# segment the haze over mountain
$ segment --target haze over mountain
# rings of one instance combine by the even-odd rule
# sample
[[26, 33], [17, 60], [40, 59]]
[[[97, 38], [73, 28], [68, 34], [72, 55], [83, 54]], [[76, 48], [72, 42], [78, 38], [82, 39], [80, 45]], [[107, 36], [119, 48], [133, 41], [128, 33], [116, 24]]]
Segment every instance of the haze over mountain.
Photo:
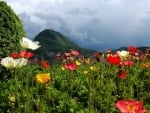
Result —
[[[51, 53], [59, 53], [57, 52], [61, 53], [70, 51], [70, 49], [74, 49], [79, 51], [83, 54], [87, 54], [92, 53], [97, 50], [93, 50], [85, 48], [80, 47], [78, 44], [71, 40], [70, 39], [70, 38], [66, 36], [59, 32], [52, 29], [44, 29], [43, 31], [39, 32], [40, 33], [36, 35], [34, 39], [35, 41], [39, 41], [41, 46], [37, 51], [36, 49], [36, 53], [41, 55], [43, 56], [47, 56]], [[127, 47], [121, 47], [116, 49], [112, 48], [111, 48], [113, 51], [114, 52], [116, 51], [127, 50]], [[136, 47], [143, 52], [146, 52], [146, 49], [149, 48], [148, 46], [146, 47]]]

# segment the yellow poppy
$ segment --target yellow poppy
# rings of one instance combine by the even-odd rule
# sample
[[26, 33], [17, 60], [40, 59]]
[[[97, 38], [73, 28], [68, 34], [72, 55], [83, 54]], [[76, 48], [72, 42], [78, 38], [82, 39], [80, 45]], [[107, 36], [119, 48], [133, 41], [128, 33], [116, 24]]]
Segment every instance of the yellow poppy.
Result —
[[91, 58], [85, 58], [84, 61], [86, 64], [90, 64], [91, 62]]
[[79, 65], [77, 66], [81, 65], [81, 62], [77, 60], [75, 61], [76, 65]]
[[96, 71], [98, 69], [94, 66], [90, 66], [90, 70]]
[[85, 69], [83, 72], [84, 75], [87, 75], [88, 73], [87, 69], [86, 71]]
[[61, 70], [63, 70], [64, 72], [65, 69], [62, 65]]
[[36, 82], [39, 83], [46, 84], [50, 81], [51, 77], [50, 78], [50, 73], [44, 73], [40, 74], [37, 74], [36, 77]]

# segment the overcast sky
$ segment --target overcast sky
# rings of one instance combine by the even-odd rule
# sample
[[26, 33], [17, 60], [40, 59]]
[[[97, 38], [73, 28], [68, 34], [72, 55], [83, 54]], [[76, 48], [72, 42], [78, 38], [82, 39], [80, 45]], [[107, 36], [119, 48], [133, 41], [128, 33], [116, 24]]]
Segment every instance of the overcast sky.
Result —
[[12, 8], [22, 21], [28, 37], [32, 39], [41, 31], [45, 29], [53, 29], [63, 34], [68, 37], [72, 40], [77, 42], [80, 46], [98, 50], [101, 50], [111, 48], [117, 48], [123, 46], [135, 45], [136, 46], [150, 46], [150, 0], [5, 0], [7, 3]]

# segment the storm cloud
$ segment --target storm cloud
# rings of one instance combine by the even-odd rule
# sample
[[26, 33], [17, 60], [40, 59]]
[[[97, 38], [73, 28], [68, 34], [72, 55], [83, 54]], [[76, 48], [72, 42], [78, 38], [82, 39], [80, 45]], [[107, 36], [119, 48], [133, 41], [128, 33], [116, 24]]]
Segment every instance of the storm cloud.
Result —
[[150, 46], [150, 35], [149, 31], [150, 27], [150, 0], [5, 0], [7, 3], [16, 13], [19, 16], [23, 23], [28, 37], [32, 39], [41, 31], [48, 28], [53, 29], [60, 32], [79, 44], [80, 46], [84, 47], [98, 50], [110, 48], [117, 48], [123, 46], [135, 45], [136, 46]]

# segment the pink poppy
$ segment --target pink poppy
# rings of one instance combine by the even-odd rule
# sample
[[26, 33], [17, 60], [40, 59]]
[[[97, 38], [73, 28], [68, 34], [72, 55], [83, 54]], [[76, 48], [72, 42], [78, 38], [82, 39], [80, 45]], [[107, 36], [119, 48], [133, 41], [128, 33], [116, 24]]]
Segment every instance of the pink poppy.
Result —
[[80, 53], [76, 50], [71, 50], [71, 54], [75, 56], [78, 56], [79, 54]]
[[127, 66], [133, 66], [134, 64], [134, 62], [132, 61], [126, 61], [122, 62], [122, 65]]
[[118, 100], [116, 104], [116, 107], [123, 113], [146, 113], [147, 110], [143, 108], [143, 103], [141, 101], [131, 100]]
[[71, 55], [71, 53], [67, 52], [65, 53], [64, 54], [65, 57], [70, 57]]
[[64, 66], [67, 70], [71, 70], [72, 71], [76, 70], [77, 66], [76, 64], [64, 64]]

